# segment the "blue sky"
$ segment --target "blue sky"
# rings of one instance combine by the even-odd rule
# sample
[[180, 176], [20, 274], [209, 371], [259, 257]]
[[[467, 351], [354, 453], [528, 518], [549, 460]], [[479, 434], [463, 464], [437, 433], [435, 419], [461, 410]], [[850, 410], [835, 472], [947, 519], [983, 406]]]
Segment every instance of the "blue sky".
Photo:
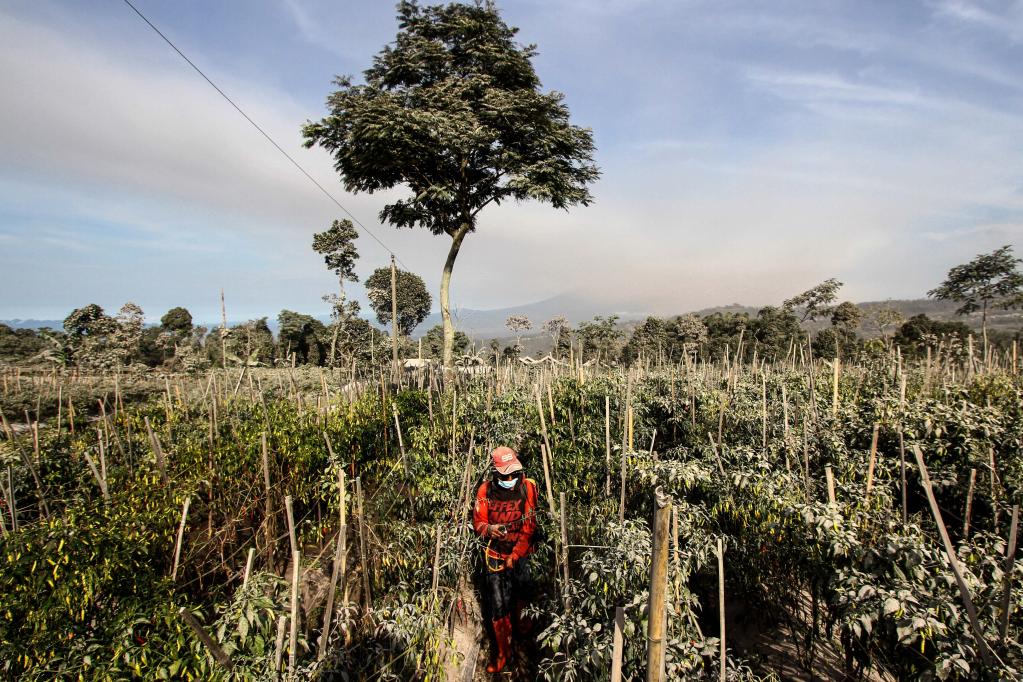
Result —
[[[606, 302], [608, 309], [669, 313], [734, 302], [770, 305], [833, 275], [847, 284], [842, 295], [855, 301], [920, 296], [939, 282], [951, 266], [1006, 243], [1020, 246], [1023, 218], [1023, 2], [909, 1], [702, 2], [694, 0], [507, 0], [500, 4], [505, 19], [540, 50], [535, 65], [545, 87], [564, 92], [575, 122], [594, 129], [603, 176], [593, 189], [595, 204], [563, 213], [532, 203], [490, 208], [464, 246], [453, 277], [453, 304], [471, 309], [510, 306], [573, 291]], [[274, 315], [282, 308], [325, 314], [320, 296], [335, 284], [310, 246], [312, 232], [324, 229], [339, 213], [118, 0], [8, 0], [0, 10], [0, 202], [0, 318], [61, 318], [72, 308], [94, 301], [112, 310], [133, 299], [154, 319], [174, 305], [185, 305], [200, 319], [216, 319], [223, 286], [231, 318]], [[447, 243], [422, 231], [378, 226], [375, 216], [389, 195], [346, 195], [324, 151], [301, 149], [299, 125], [322, 114], [334, 74], [359, 74], [397, 30], [392, 2], [319, 0], [138, 0], [139, 7], [436, 291]], [[387, 263], [387, 252], [363, 237], [360, 276]]]

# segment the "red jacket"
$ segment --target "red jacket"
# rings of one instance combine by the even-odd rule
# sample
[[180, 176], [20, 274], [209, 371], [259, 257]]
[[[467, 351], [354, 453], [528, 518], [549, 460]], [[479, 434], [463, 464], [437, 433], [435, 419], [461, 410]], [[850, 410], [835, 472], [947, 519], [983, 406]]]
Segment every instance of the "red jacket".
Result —
[[500, 500], [489, 494], [490, 481], [484, 482], [477, 491], [473, 517], [473, 526], [476, 533], [487, 539], [486, 528], [490, 524], [506, 525], [507, 535], [503, 538], [493, 540], [489, 545], [489, 550], [494, 557], [502, 560], [510, 556], [514, 562], [532, 553], [532, 538], [536, 529], [536, 521], [535, 514], [537, 498], [537, 486], [533, 480], [523, 477], [519, 483], [525, 487], [525, 497], [523, 501], [520, 490], [511, 500]]

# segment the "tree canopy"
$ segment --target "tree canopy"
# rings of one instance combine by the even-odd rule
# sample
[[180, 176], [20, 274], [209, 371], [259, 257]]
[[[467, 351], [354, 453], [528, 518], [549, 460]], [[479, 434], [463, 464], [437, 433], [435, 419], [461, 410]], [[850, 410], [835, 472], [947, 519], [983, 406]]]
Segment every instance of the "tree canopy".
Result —
[[[432, 299], [423, 280], [417, 274], [399, 269], [396, 274], [396, 281], [398, 328], [401, 335], [408, 336], [430, 314]], [[389, 267], [376, 269], [365, 282], [368, 298], [379, 323], [386, 326], [391, 323], [392, 309], [391, 271]]]
[[445, 335], [445, 364], [451, 365], [454, 336], [449, 303], [450, 275], [464, 236], [476, 228], [478, 213], [486, 206], [508, 200], [536, 199], [560, 209], [592, 201], [587, 186], [598, 177], [591, 130], [572, 125], [561, 92], [543, 92], [532, 62], [536, 48], [515, 43], [516, 29], [505, 24], [493, 2], [424, 6], [404, 0], [397, 7], [399, 30], [394, 42], [377, 54], [360, 85], [345, 75], [334, 80], [338, 89], [327, 98], [329, 114], [318, 122], [309, 122], [302, 128], [306, 146], [320, 145], [329, 152], [348, 192], [372, 192], [406, 186], [408, 193], [382, 208], [380, 218], [397, 227], [420, 226], [452, 240], [442, 274], [440, 298]]
[[946, 279], [940, 286], [928, 292], [929, 297], [953, 301], [963, 304], [955, 311], [960, 315], [966, 315], [978, 311], [982, 311], [982, 330], [986, 348], [987, 344], [987, 314], [990, 307], [1008, 308], [1018, 306], [1023, 298], [1023, 274], [1016, 269], [1023, 260], [1013, 256], [1011, 246], [1006, 245], [989, 254], [980, 254], [968, 263], [955, 266], [950, 270]]
[[800, 322], [811, 321], [828, 314], [832, 311], [831, 305], [836, 299], [838, 290], [842, 287], [843, 283], [833, 278], [829, 278], [820, 284], [798, 295], [784, 301], [783, 308], [793, 312], [802, 311]]

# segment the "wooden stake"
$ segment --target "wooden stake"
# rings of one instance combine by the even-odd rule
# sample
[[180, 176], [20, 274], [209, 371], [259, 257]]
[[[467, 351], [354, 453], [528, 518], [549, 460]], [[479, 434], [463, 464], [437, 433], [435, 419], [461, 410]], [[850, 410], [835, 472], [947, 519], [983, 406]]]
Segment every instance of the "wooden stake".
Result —
[[717, 546], [717, 550], [719, 586], [718, 592], [719, 600], [719, 626], [720, 630], [719, 645], [719, 651], [720, 671], [719, 678], [720, 682], [725, 682], [727, 669], [726, 638], [725, 584], [724, 565], [723, 557], [724, 553], [723, 539], [718, 537]]
[[436, 531], [436, 540], [433, 564], [431, 588], [435, 602], [436, 601], [439, 588], [440, 555], [442, 543], [442, 536], [443, 524], [438, 524]]
[[961, 572], [955, 550], [949, 537], [933, 492], [928, 472], [919, 446], [913, 444], [912, 448], [920, 471], [922, 483], [945, 550], [947, 561], [953, 573], [973, 631], [978, 650], [986, 666], [990, 669], [994, 662], [980, 627], [976, 610]]
[[612, 653], [611, 682], [621, 682], [622, 676], [623, 640], [624, 626], [624, 620], [625, 612], [623, 607], [617, 607], [614, 622], [613, 647]]
[[865, 494], [864, 507], [869, 509], [869, 504], [873, 483], [876, 460], [877, 448], [880, 424], [874, 424], [869, 455], [869, 459]]
[[293, 510], [293, 500], [291, 494], [285, 497], [285, 503], [287, 515], [289, 534], [290, 543], [292, 554], [294, 555], [300, 551], [297, 543], [297, 535], [295, 525]]
[[290, 679], [294, 679], [297, 665], [298, 631], [298, 612], [300, 592], [301, 564], [301, 554], [298, 550], [293, 555], [293, 571], [291, 591], [290, 622], [289, 649], [289, 658], [288, 671]]
[[[330, 584], [328, 590], [323, 623], [319, 643], [317, 660], [322, 661], [326, 656], [328, 642], [330, 634], [336, 590], [339, 579], [344, 584], [346, 580], [345, 573], [345, 557], [347, 553], [347, 526], [342, 523], [337, 539]], [[342, 497], [342, 508], [344, 503]]]
[[904, 440], [904, 434], [900, 428], [899, 435], [900, 467], [901, 486], [902, 518], [902, 523], [905, 524], [908, 522], [908, 498], [905, 455]]
[[556, 510], [554, 504], [554, 502], [547, 449], [545, 445], [541, 443], [541, 451], [546, 490], [550, 513], [552, 518], [556, 518]]
[[255, 555], [255, 548], [249, 547], [245, 569], [244, 571], [242, 589], [246, 587], [250, 577]]
[[176, 581], [176, 575], [179, 567], [180, 553], [183, 541], [183, 535], [191, 499], [189, 496], [184, 502], [181, 519], [177, 534], [172, 572], [172, 582]]
[[283, 614], [278, 617], [275, 645], [274, 666], [275, 679], [281, 670], [283, 655], [284, 644], [286, 632], [287, 616]]
[[152, 428], [148, 417], [143, 417], [147, 432], [160, 474], [164, 485], [169, 485], [169, 479], [166, 470], [165, 458], [159, 441]]
[[830, 505], [836, 505], [836, 499], [834, 478], [831, 466], [826, 466], [825, 471], [827, 482], [827, 486], [829, 502]]
[[261, 445], [262, 463], [264, 478], [264, 535], [265, 551], [267, 555], [267, 564], [272, 567], [274, 562], [275, 548], [274, 533], [274, 515], [272, 501], [272, 492], [270, 480], [267, 439], [267, 432], [261, 432]]
[[611, 451], [610, 428], [610, 409], [609, 396], [605, 394], [605, 444], [606, 466], [605, 495], [609, 497], [611, 493], [610, 483], [611, 477]]
[[371, 607], [372, 602], [370, 588], [370, 563], [367, 551], [367, 541], [365, 524], [364, 499], [361, 484], [361, 477], [357, 477], [355, 481], [358, 506], [358, 510], [360, 538], [360, 559], [362, 570], [364, 598], [364, 602], [367, 610]]
[[1002, 641], [1006, 640], [1011, 611], [1010, 607], [1011, 597], [1012, 577], [1017, 546], [1017, 538], [1019, 511], [1019, 504], [1013, 506], [1010, 528], [1009, 543], [1006, 552], [1006, 560], [1003, 575], [1003, 581], [1001, 605], [1000, 636]]
[[971, 519], [973, 498], [977, 472], [975, 468], [971, 468], [970, 472], [968, 489], [965, 509], [964, 520], [963, 537], [966, 541], [969, 537], [970, 523]]
[[566, 514], [566, 492], [559, 492], [559, 498], [560, 526], [563, 574], [563, 579], [564, 583], [563, 588], [565, 600], [566, 610], [569, 608], [569, 585], [570, 585], [568, 548]]
[[648, 622], [647, 637], [648, 641], [646, 682], [660, 682], [664, 679], [666, 635], [666, 611], [668, 551], [670, 530], [671, 500], [658, 488], [655, 492], [654, 516], [648, 609]]
[[833, 397], [832, 412], [834, 417], [837, 417], [837, 415], [839, 404], [839, 387], [840, 365], [840, 358], [836, 356], [834, 360], [833, 369]]

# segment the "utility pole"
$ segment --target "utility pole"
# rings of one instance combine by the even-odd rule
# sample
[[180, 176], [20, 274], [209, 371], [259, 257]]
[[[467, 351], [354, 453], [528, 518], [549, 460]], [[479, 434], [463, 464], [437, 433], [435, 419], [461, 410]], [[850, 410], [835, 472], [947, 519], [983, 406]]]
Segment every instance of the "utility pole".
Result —
[[397, 286], [397, 274], [395, 262], [395, 257], [392, 253], [391, 258], [391, 288], [392, 336], [392, 371], [396, 379], [398, 375], [398, 331], [397, 308], [397, 296], [396, 292]]

